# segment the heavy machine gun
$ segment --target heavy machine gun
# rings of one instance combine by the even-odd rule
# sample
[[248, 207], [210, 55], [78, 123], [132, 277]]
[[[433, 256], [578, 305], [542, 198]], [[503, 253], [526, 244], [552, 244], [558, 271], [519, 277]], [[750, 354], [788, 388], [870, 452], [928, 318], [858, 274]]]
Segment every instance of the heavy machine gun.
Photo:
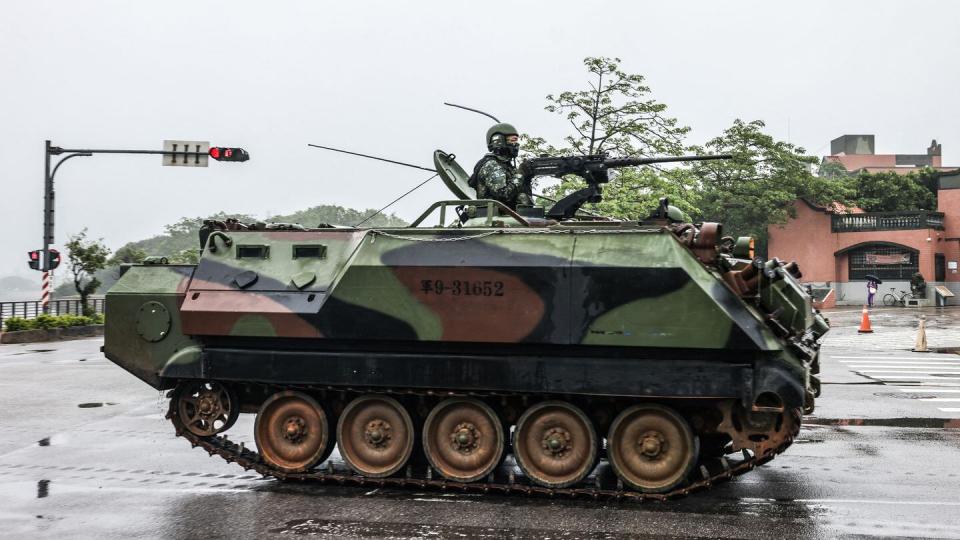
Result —
[[570, 194], [559, 201], [547, 212], [547, 217], [555, 220], [572, 219], [583, 204], [600, 202], [602, 198], [601, 184], [609, 182], [609, 170], [620, 168], [659, 163], [732, 159], [731, 155], [680, 156], [645, 158], [610, 158], [605, 154], [576, 156], [542, 157], [527, 159], [521, 164], [520, 169], [525, 181], [529, 181], [538, 176], [552, 176], [560, 178], [565, 175], [578, 175], [586, 181], [587, 187]]

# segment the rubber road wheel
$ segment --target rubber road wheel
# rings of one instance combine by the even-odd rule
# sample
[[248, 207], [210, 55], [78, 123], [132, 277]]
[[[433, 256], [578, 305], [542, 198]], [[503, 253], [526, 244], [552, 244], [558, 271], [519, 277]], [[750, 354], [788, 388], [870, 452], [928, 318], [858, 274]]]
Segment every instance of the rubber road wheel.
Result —
[[393, 398], [379, 395], [365, 395], [352, 400], [343, 411], [338, 421], [337, 432], [338, 446], [341, 456], [350, 468], [365, 477], [380, 478], [392, 475], [398, 471], [406, 464], [412, 453], [414, 444], [414, 428], [411, 418], [403, 406]]
[[644, 492], [665, 492], [683, 484], [696, 462], [699, 452], [699, 445], [687, 421], [671, 408], [655, 404], [643, 404], [630, 407], [619, 414], [611, 425], [608, 437], [608, 459], [614, 471], [625, 484]]
[[282, 391], [271, 396], [263, 403], [256, 417], [254, 432], [257, 448], [265, 461], [286, 472], [303, 472], [318, 464], [329, 455], [331, 445], [329, 440], [330, 428], [325, 411], [314, 399], [303, 393], [292, 391]]
[[547, 401], [530, 406], [518, 420], [514, 434], [513, 449], [519, 467], [531, 481], [542, 486], [558, 488], [569, 487], [583, 480], [595, 466], [598, 446], [596, 434], [592, 423], [580, 409], [573, 405], [562, 401]]
[[499, 464], [504, 451], [504, 432], [500, 420], [491, 408], [479, 400], [464, 398], [454, 398], [443, 401], [432, 409], [424, 424], [422, 441], [425, 454], [431, 466], [445, 478], [459, 482], [470, 482], [478, 480], [490, 474]]

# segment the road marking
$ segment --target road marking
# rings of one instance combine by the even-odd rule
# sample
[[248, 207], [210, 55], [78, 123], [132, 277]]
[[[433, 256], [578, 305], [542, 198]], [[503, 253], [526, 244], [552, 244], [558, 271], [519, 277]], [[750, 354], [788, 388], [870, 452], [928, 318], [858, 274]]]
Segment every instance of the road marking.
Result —
[[922, 401], [941, 402], [960, 402], [960, 398], [921, 398], [918, 400]]
[[[857, 360], [921, 360], [927, 358], [931, 358], [928, 353], [926, 356], [920, 355], [908, 357], [898, 357], [877, 355], [869, 356], [830, 356], [831, 359], [836, 359], [840, 360], [844, 359]], [[940, 358], [935, 358], [938, 360], [950, 360], [957, 357], [954, 355], [944, 355]]]
[[[870, 375], [871, 377], [881, 379], [898, 379], [896, 380], [906, 379], [910, 380], [915, 379], [954, 380], [960, 380], [960, 377], [944, 377], [932, 375], [929, 376], [925, 375], [918, 375], [914, 372], [886, 371], [862, 371], [862, 373], [871, 373], [876, 374], [880, 373], [888, 375]], [[903, 375], [901, 376], [889, 376], [891, 375]]]
[[840, 361], [848, 366], [853, 365], [871, 364], [884, 365], [927, 365], [960, 366], [960, 361], [919, 361], [915, 362], [903, 361], [880, 361], [860, 360], [856, 361], [851, 360], [847, 361]]
[[937, 506], [960, 506], [960, 501], [914, 501], [892, 500], [847, 499], [794, 499], [795, 502], [818, 504], [877, 504], [900, 505], [909, 505], [922, 506], [926, 505]]
[[939, 408], [940, 411], [945, 412], [960, 412], [960, 408]]
[[846, 366], [857, 371], [862, 371], [866, 368], [876, 371], [880, 370], [899, 371], [902, 369], [914, 369], [922, 371], [929, 371], [949, 373], [955, 373], [960, 372], [960, 367], [927, 366]]
[[851, 365], [868, 364], [897, 365], [935, 365], [956, 366], [960, 366], [960, 361], [944, 360], [937, 360], [913, 361], [899, 360], [895, 361], [877, 360], [864, 359], [860, 360], [848, 360], [840, 361], [839, 363], [847, 366]]
[[922, 387], [917, 387], [914, 389], [902, 388], [898, 389], [903, 392], [914, 393], [960, 393], [960, 389], [937, 389], [924, 386]]

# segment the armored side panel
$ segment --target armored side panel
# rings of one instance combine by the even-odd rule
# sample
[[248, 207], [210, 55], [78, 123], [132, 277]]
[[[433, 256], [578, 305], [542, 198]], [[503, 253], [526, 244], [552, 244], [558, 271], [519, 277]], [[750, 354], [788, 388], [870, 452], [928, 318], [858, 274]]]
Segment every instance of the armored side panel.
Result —
[[190, 266], [137, 265], [129, 268], [107, 294], [105, 311], [109, 322], [105, 327], [104, 354], [109, 359], [157, 389], [166, 386], [160, 372], [166, 370], [171, 377], [199, 377], [200, 346], [196, 340], [184, 332], [180, 310], [194, 267]]

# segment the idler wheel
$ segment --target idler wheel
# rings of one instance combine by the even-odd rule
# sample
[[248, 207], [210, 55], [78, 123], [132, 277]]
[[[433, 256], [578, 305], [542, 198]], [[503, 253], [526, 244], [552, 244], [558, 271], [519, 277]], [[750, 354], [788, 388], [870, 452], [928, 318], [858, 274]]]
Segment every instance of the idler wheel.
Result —
[[498, 466], [504, 451], [504, 436], [501, 422], [493, 410], [486, 404], [476, 399], [454, 398], [443, 401], [432, 409], [424, 424], [422, 440], [425, 454], [431, 466], [445, 478], [456, 482], [472, 482], [485, 477]]
[[176, 403], [178, 415], [184, 426], [192, 433], [199, 436], [212, 436], [227, 430], [234, 424], [239, 415], [240, 409], [238, 400], [235, 393], [229, 388], [219, 382], [185, 381], [178, 386], [173, 398]]
[[589, 474], [596, 462], [598, 445], [595, 431], [591, 422], [581, 410], [573, 405], [562, 401], [547, 401], [535, 405], [526, 410], [517, 422], [514, 437], [513, 448], [518, 465], [527, 477], [536, 484], [557, 488], [568, 487], [579, 482]]
[[332, 448], [329, 438], [330, 434], [329, 422], [323, 408], [311, 397], [303, 393], [292, 391], [283, 391], [274, 394], [265, 401], [257, 414], [254, 430], [256, 444], [262, 457], [269, 463], [286, 472], [302, 472], [308, 470], [324, 460]]
[[380, 478], [389, 476], [400, 470], [411, 456], [414, 443], [414, 430], [411, 418], [403, 406], [393, 398], [377, 395], [366, 395], [355, 399], [347, 405], [340, 417], [337, 427], [338, 448], [342, 457], [351, 469], [366, 477]]
[[634, 405], [620, 413], [612, 423], [608, 436], [608, 459], [614, 471], [625, 484], [644, 492], [666, 492], [682, 484], [694, 466], [699, 452], [698, 443], [687, 421], [671, 408], [655, 404]]

